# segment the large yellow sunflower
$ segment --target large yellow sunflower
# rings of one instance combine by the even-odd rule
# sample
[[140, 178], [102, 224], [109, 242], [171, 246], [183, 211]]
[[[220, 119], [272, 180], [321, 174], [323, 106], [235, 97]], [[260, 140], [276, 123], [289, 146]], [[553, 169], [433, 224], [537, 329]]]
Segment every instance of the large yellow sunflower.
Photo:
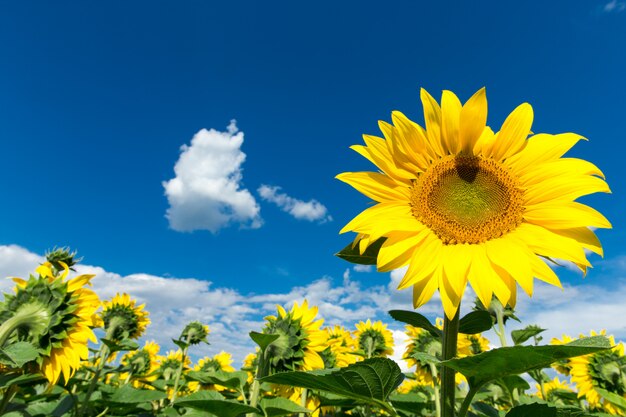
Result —
[[36, 362], [40, 370], [52, 384], [56, 383], [62, 374], [65, 384], [81, 365], [81, 361], [89, 358], [88, 341], [97, 342], [93, 329], [95, 313], [101, 303], [95, 292], [88, 288], [94, 275], [80, 275], [67, 280], [69, 269], [66, 263], [60, 262], [62, 270], [58, 270], [48, 261], [36, 268], [37, 276], [31, 275], [28, 280], [13, 278], [16, 283], [15, 294], [5, 294], [5, 299], [0, 308], [0, 336], [3, 346], [19, 341], [28, 341], [39, 350], [40, 355]]
[[340, 232], [355, 231], [361, 250], [382, 237], [386, 238], [377, 256], [378, 271], [389, 271], [409, 264], [399, 289], [413, 286], [413, 301], [416, 308], [427, 302], [438, 288], [446, 315], [451, 319], [455, 315], [468, 280], [483, 304], [488, 306], [494, 293], [504, 306], [516, 302], [516, 281], [527, 294], [532, 295], [534, 277], [560, 287], [559, 279], [540, 257], [570, 261], [584, 271], [591, 265], [584, 254], [586, 249], [602, 255], [601, 244], [589, 227], [610, 228], [608, 220], [594, 209], [575, 201], [578, 197], [597, 192], [610, 192], [602, 173], [596, 166], [584, 160], [561, 157], [583, 137], [574, 133], [530, 135], [534, 112], [528, 103], [521, 104], [505, 120], [499, 132], [495, 133], [487, 126], [487, 100], [484, 88], [476, 92], [463, 106], [452, 92], [444, 90], [440, 105], [425, 90], [421, 91], [426, 130], [396, 110], [392, 114], [393, 124], [378, 123], [385, 138], [364, 135], [365, 146], [355, 145], [353, 149], [376, 165], [380, 172], [345, 172], [336, 177], [377, 202], [348, 223]]

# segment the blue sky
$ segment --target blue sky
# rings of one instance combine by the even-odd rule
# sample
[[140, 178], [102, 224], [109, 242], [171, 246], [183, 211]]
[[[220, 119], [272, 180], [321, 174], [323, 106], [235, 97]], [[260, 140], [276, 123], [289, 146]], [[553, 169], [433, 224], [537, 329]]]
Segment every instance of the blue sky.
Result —
[[[626, 189], [623, 179], [626, 96], [626, 9], [624, 1], [587, 1], [541, 2], [396, 2], [393, 6], [364, 2], [163, 2], [51, 3], [5, 2], [0, 5], [0, 147], [1, 159], [0, 245], [16, 245], [33, 255], [58, 244], [78, 249], [85, 262], [123, 276], [136, 273], [210, 281], [213, 288], [231, 288], [244, 295], [289, 293], [295, 287], [305, 287], [323, 278], [340, 286], [348, 264], [332, 256], [352, 238], [338, 235], [339, 229], [366, 206], [367, 199], [333, 177], [340, 172], [372, 169], [370, 165], [347, 147], [361, 142], [361, 133], [378, 134], [377, 119], [389, 120], [391, 110], [400, 110], [421, 124], [420, 86], [438, 97], [443, 88], [456, 92], [463, 101], [481, 86], [487, 86], [490, 125], [497, 128], [512, 109], [527, 100], [535, 109], [534, 132], [556, 133], [571, 131], [585, 135], [590, 141], [578, 144], [571, 154], [592, 161], [603, 170], [614, 193], [584, 199], [611, 219], [615, 229], [598, 233], [605, 246], [606, 258], [585, 280], [564, 270], [564, 281], [573, 286], [591, 284], [611, 290], [620, 287], [624, 255]], [[170, 205], [163, 183], [173, 179], [182, 148], [202, 129], [226, 132], [232, 119], [243, 136], [242, 146], [222, 152], [220, 161], [241, 174], [236, 179], [242, 210], [258, 210], [254, 215], [233, 220], [213, 231], [175, 231], [165, 216]], [[361, 290], [388, 287], [390, 275], [351, 271]], [[188, 226], [208, 221], [201, 213], [199, 220], [183, 210], [179, 220]], [[270, 200], [303, 209], [298, 219]], [[258, 189], [265, 184], [265, 199]]]

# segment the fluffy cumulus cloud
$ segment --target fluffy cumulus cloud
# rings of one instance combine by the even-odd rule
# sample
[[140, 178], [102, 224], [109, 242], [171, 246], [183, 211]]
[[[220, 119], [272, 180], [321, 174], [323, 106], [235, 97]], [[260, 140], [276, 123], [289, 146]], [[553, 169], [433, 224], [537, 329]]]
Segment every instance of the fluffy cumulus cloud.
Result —
[[[306, 285], [294, 287], [287, 292], [244, 294], [235, 289], [214, 287], [211, 282], [192, 278], [180, 278], [162, 277], [140, 273], [123, 276], [97, 266], [79, 265], [76, 272], [96, 274], [93, 280], [94, 289], [102, 299], [110, 298], [118, 292], [127, 292], [146, 306], [152, 321], [144, 338], [156, 340], [164, 350], [176, 348], [170, 340], [179, 336], [181, 330], [189, 321], [199, 320], [211, 326], [210, 346], [201, 346], [193, 352], [196, 357], [225, 350], [232, 353], [238, 364], [255, 347], [248, 337], [249, 330], [262, 330], [264, 316], [275, 313], [276, 303], [289, 307], [296, 301], [308, 300], [310, 304], [319, 306], [319, 316], [325, 319], [325, 325], [341, 324], [352, 330], [358, 321], [369, 319], [387, 322], [397, 344], [392, 358], [399, 361], [408, 342], [401, 323], [395, 323], [387, 316], [387, 311], [393, 309], [412, 309], [411, 290], [397, 291], [396, 287], [405, 271], [399, 270], [392, 272], [386, 285], [364, 285], [351, 277], [352, 268], [347, 268], [339, 282], [328, 276], [317, 279]], [[520, 292], [518, 296], [517, 315], [522, 319], [523, 325], [538, 324], [549, 330], [543, 335], [547, 341], [552, 337], [559, 337], [564, 333], [574, 336], [603, 328], [621, 340], [626, 339], [626, 305], [620, 301], [626, 297], [626, 269], [622, 258], [606, 262], [612, 269], [615, 284], [608, 288], [599, 285], [567, 286], [562, 289], [537, 282], [532, 300]], [[43, 260], [42, 256], [15, 245], [0, 246], [0, 290], [9, 291], [13, 284], [10, 280], [1, 278], [12, 276], [26, 276]], [[418, 311], [433, 319], [441, 314], [440, 300], [436, 294], [431, 301]], [[474, 294], [469, 286], [462, 302], [462, 315], [470, 311], [473, 305]], [[515, 322], [511, 322], [509, 330], [523, 326]], [[497, 346], [495, 334], [486, 334]]]
[[213, 233], [232, 224], [236, 224], [242, 227], [259, 228], [262, 223], [259, 206], [251, 193], [242, 186], [242, 165], [246, 156], [241, 150], [244, 138], [243, 132], [239, 131], [233, 119], [225, 132], [202, 129], [194, 135], [190, 145], [182, 145], [180, 156], [174, 167], [175, 177], [162, 183], [170, 206], [167, 210], [166, 216], [172, 229], [185, 232], [197, 230], [207, 230]]
[[327, 212], [327, 208], [317, 200], [312, 199], [306, 202], [292, 197], [280, 191], [282, 187], [266, 185], [261, 185], [257, 190], [262, 199], [275, 204], [283, 211], [300, 220], [315, 221], [320, 223], [324, 223], [333, 219]]

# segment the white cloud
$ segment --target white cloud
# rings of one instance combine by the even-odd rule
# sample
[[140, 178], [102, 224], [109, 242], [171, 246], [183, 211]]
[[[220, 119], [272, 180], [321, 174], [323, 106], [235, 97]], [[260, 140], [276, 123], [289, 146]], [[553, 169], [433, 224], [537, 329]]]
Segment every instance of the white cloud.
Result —
[[358, 264], [353, 266], [353, 270], [356, 272], [363, 273], [368, 273], [373, 271], [373, 266], [371, 265], [362, 265]]
[[[311, 305], [317, 305], [326, 325], [342, 324], [349, 329], [355, 329], [354, 324], [365, 319], [382, 320], [390, 326], [397, 344], [392, 358], [399, 360], [405, 348], [406, 338], [403, 333], [403, 324], [394, 322], [386, 313], [392, 309], [412, 310], [411, 289], [401, 291], [395, 290], [404, 270], [392, 271], [388, 285], [363, 287], [359, 281], [352, 280], [350, 272], [353, 268], [346, 268], [340, 283], [335, 283], [331, 277], [325, 276], [305, 285], [294, 287], [286, 292], [243, 294], [236, 289], [214, 287], [211, 282], [192, 278], [168, 278], [139, 273], [123, 276], [96, 266], [77, 265], [77, 273], [92, 273], [97, 276], [93, 279], [94, 289], [103, 300], [109, 298], [118, 292], [127, 292], [147, 307], [152, 322], [144, 339], [154, 339], [165, 349], [175, 348], [170, 339], [177, 337], [186, 323], [195, 319], [207, 323], [211, 327], [210, 346], [200, 346], [191, 353], [197, 357], [225, 350], [232, 353], [238, 364], [255, 347], [247, 335], [252, 330], [262, 330], [264, 316], [275, 313], [276, 303], [290, 307], [296, 301], [308, 300]], [[533, 299], [520, 292], [518, 296], [517, 315], [523, 320], [522, 324], [512, 321], [507, 325], [508, 331], [530, 324], [537, 324], [549, 330], [544, 335], [546, 342], [552, 337], [559, 337], [564, 333], [574, 336], [594, 330], [604, 329], [622, 340], [626, 338], [626, 305], [622, 301], [626, 296], [626, 268], [622, 267], [622, 258], [602, 262], [613, 269], [613, 284], [609, 289], [600, 285], [566, 286], [561, 289], [536, 281]], [[11, 276], [26, 277], [42, 261], [43, 257], [16, 245], [0, 246], [0, 278]], [[437, 292], [430, 301], [417, 311], [433, 319], [443, 313]], [[462, 304], [462, 315], [473, 308], [474, 293], [468, 285]], [[13, 284], [9, 279], [0, 279], [0, 290], [9, 291]], [[486, 334], [494, 345], [499, 345], [495, 336], [490, 333]]]
[[202, 129], [194, 135], [190, 145], [181, 145], [181, 154], [174, 167], [176, 176], [163, 184], [170, 206], [167, 210], [166, 216], [172, 229], [185, 232], [197, 230], [207, 230], [213, 233], [231, 224], [238, 224], [242, 227], [257, 228], [261, 226], [260, 209], [255, 199], [249, 191], [242, 187], [242, 165], [246, 156], [241, 150], [244, 138], [243, 132], [238, 131], [235, 120], [231, 120], [226, 132]]
[[295, 218], [300, 220], [315, 221], [322, 223], [333, 220], [331, 216], [327, 214], [327, 208], [317, 200], [312, 199], [307, 202], [294, 198], [280, 191], [282, 187], [266, 185], [261, 185], [257, 190], [262, 199], [274, 203], [283, 211], [291, 215]]
[[606, 3], [603, 9], [606, 12], [621, 12], [625, 10], [626, 8], [626, 3], [621, 1], [613, 0], [609, 1], [611, 2]]

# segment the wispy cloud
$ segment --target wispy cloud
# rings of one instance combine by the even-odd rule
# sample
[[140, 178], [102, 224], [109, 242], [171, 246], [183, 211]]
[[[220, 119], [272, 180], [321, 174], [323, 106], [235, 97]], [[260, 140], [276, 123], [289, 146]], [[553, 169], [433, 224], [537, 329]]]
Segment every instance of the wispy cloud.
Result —
[[327, 208], [317, 200], [312, 199], [306, 202], [292, 197], [281, 191], [281, 187], [268, 185], [263, 184], [257, 190], [263, 200], [276, 204], [281, 210], [291, 215], [297, 219], [311, 221], [316, 221], [320, 223], [324, 223], [333, 220], [331, 216], [327, 214]]
[[626, 8], [626, 2], [614, 0], [610, 1], [604, 5], [603, 10], [608, 13], [615, 12], [621, 12], [625, 10]]
[[194, 135], [190, 145], [181, 145], [181, 154], [174, 167], [176, 176], [163, 184], [170, 206], [167, 210], [166, 216], [172, 229], [185, 232], [197, 230], [207, 230], [213, 233], [231, 224], [237, 224], [242, 227], [257, 228], [261, 226], [260, 208], [251, 193], [242, 186], [242, 165], [246, 156], [241, 150], [245, 135], [236, 127], [236, 121], [232, 120], [225, 132], [202, 129]]

